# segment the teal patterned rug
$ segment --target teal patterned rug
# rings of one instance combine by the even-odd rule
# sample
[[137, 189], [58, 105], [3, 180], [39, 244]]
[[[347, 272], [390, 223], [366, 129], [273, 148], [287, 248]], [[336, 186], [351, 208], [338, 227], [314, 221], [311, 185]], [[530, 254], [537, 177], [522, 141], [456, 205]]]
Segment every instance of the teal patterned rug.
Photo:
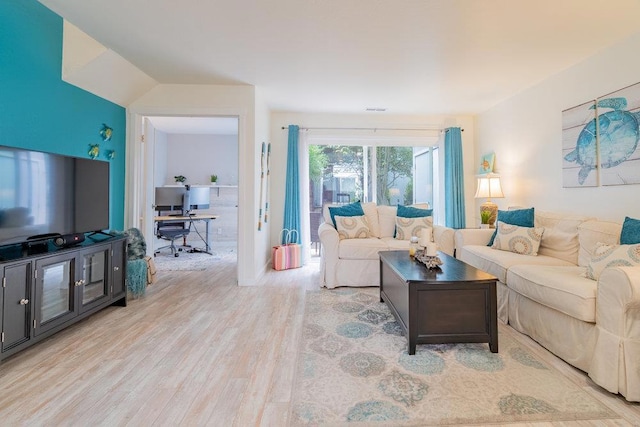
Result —
[[576, 420], [618, 418], [615, 414], [510, 337], [500, 324], [499, 353], [490, 353], [487, 344], [456, 344], [418, 345], [415, 356], [408, 356], [406, 341], [386, 304], [379, 302], [378, 288], [317, 290], [307, 293], [303, 335], [296, 370], [296, 377], [292, 394], [291, 425], [377, 425], [391, 426]]

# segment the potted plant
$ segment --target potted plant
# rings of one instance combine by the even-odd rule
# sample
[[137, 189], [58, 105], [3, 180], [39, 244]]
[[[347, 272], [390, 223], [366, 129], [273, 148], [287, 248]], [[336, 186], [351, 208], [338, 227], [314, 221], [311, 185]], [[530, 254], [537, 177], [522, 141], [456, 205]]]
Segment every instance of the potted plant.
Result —
[[177, 175], [179, 176], [174, 176], [175, 182], [178, 184], [184, 184], [187, 178], [186, 177], [182, 175]]
[[482, 210], [480, 214], [481, 218], [481, 224], [480, 228], [489, 228], [489, 223], [491, 216], [491, 211], [489, 210]]
[[218, 176], [216, 174], [212, 174], [210, 177], [211, 181], [212, 184], [216, 184], [218, 179]]

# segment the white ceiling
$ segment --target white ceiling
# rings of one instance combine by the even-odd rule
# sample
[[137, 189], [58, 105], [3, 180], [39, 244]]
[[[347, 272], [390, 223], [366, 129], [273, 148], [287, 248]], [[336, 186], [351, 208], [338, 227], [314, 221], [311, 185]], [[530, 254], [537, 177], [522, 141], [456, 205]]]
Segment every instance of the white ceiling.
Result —
[[640, 31], [640, 0], [266, 0], [91, 0], [39, 0], [44, 4], [107, 47], [113, 50], [161, 83], [231, 84], [252, 84], [263, 90], [272, 111], [362, 113], [368, 107], [387, 109], [387, 114], [476, 114], [611, 45]]

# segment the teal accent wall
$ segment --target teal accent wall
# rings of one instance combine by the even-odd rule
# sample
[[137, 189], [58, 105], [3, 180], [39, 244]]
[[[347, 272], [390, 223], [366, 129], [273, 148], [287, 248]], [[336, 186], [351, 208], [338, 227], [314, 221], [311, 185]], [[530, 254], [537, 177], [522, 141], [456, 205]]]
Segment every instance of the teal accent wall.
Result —
[[[107, 150], [115, 150], [116, 158], [111, 161], [110, 228], [122, 230], [124, 226], [124, 193], [126, 114], [124, 108], [61, 80], [63, 31], [63, 19], [35, 0], [0, 0], [0, 145], [13, 146], [80, 157], [88, 157], [89, 144], [100, 144], [100, 160], [107, 160], [105, 156]], [[99, 134], [103, 122], [115, 130], [110, 141], [104, 143]]]

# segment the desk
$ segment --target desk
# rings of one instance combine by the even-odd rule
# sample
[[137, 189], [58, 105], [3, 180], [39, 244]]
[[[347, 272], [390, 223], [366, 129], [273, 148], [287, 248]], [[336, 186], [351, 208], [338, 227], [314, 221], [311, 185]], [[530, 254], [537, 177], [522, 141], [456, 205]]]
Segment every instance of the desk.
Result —
[[210, 239], [209, 224], [211, 220], [215, 220], [219, 217], [218, 215], [202, 214], [194, 214], [196, 215], [178, 216], [170, 215], [160, 216], [153, 217], [155, 222], [161, 221], [170, 223], [171, 222], [187, 222], [192, 223], [196, 221], [205, 221], [205, 250], [201, 252], [207, 253], [211, 255], [210, 247]]

